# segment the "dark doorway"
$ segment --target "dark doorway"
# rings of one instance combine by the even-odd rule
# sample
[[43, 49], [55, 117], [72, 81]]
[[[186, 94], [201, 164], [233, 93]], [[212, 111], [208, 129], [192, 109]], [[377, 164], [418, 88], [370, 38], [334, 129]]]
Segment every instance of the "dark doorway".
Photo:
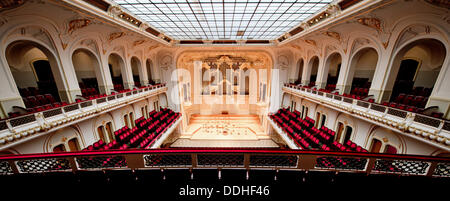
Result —
[[37, 60], [32, 63], [34, 69], [37, 77], [37, 83], [39, 90], [40, 94], [50, 94], [54, 97], [56, 101], [60, 101], [58, 90], [56, 85], [52, 71], [50, 64], [48, 60]]
[[391, 97], [391, 101], [395, 100], [395, 98], [399, 96], [398, 95], [402, 93], [406, 94], [410, 94], [412, 92], [414, 85], [414, 80], [417, 70], [419, 66], [419, 62], [415, 60], [411, 59], [404, 59], [406, 60], [402, 60], [395, 82], [392, 93]]
[[47, 60], [38, 60], [33, 62], [33, 66], [35, 70], [38, 80], [39, 81], [54, 81], [54, 79], [49, 61]]
[[378, 139], [374, 139], [373, 138], [371, 147], [370, 152], [375, 153], [379, 153], [382, 145], [381, 141], [377, 140]]

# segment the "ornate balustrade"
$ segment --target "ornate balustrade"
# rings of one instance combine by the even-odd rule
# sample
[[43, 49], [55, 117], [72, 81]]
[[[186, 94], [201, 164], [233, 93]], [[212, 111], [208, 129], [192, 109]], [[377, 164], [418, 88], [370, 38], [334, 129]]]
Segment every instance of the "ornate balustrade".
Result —
[[414, 138], [439, 147], [446, 150], [450, 150], [450, 121], [439, 119], [416, 113], [385, 106], [378, 104], [349, 98], [334, 94], [323, 92], [319, 94], [317, 91], [289, 84], [284, 84], [283, 91], [290, 94], [304, 98], [311, 101], [334, 109], [339, 111], [344, 112], [364, 120], [410, 136]]
[[[44, 111], [4, 120], [0, 121], [0, 150], [13, 146], [24, 141], [29, 140], [56, 130], [76, 123], [110, 111], [144, 99], [150, 96], [159, 94], [168, 90], [164, 83], [160, 85], [148, 87], [140, 89], [136, 89], [129, 92], [120, 93], [96, 99], [83, 101], [84, 102], [70, 104], [65, 106]], [[131, 95], [125, 95], [129, 93]]]
[[96, 171], [110, 169], [167, 168], [218, 168], [273, 169], [310, 170], [341, 172], [355, 172], [371, 174], [380, 174], [419, 175], [433, 177], [450, 177], [450, 158], [446, 158], [410, 155], [400, 155], [353, 152], [335, 152], [304, 150], [252, 149], [139, 149], [104, 151], [91, 151], [38, 154], [0, 156], [0, 174], [40, 173], [45, 172]]

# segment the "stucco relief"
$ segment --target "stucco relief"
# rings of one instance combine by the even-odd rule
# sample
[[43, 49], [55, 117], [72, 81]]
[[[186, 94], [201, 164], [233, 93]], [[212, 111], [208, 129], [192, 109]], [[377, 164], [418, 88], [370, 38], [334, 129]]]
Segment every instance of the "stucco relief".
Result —
[[45, 44], [49, 47], [54, 47], [53, 44], [52, 40], [47, 31], [40, 27], [36, 26], [26, 26], [28, 27], [24, 27], [18, 28], [12, 32], [8, 35], [8, 38], [12, 38], [18, 35], [33, 38], [44, 43]]
[[217, 61], [221, 60], [230, 63], [234, 60], [241, 59], [241, 67], [245, 66], [249, 68], [272, 68], [272, 62], [270, 58], [267, 53], [256, 51], [238, 51], [240, 52], [234, 51], [193, 51], [191, 52], [187, 52], [180, 54], [177, 60], [177, 67], [182, 68], [188, 63], [193, 63], [193, 61], [205, 61], [209, 58], [216, 58]]
[[160, 67], [165, 70], [169, 70], [167, 69], [171, 66], [169, 65], [172, 65], [172, 57], [169, 55], [167, 55], [163, 57], [162, 58], [159, 63], [160, 63]]

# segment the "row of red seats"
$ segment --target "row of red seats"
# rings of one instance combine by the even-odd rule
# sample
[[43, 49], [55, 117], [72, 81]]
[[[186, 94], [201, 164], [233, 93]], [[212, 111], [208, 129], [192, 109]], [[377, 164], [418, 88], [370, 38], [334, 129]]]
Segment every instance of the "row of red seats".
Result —
[[[9, 118], [14, 118], [19, 116], [37, 112], [39, 112], [51, 109], [68, 105], [68, 103], [64, 102], [56, 102], [55, 98], [50, 94], [43, 94], [45, 95], [37, 94], [40, 92], [34, 87], [29, 87], [29, 89], [24, 88], [20, 88], [19, 91], [23, 94], [31, 94], [31, 92], [38, 95], [33, 96], [29, 96], [22, 98], [23, 101], [26, 108], [26, 113], [20, 112], [9, 112], [8, 114]], [[106, 94], [100, 94], [93, 88], [88, 88], [86, 89], [82, 89], [82, 93], [84, 98], [88, 100], [91, 100], [99, 98], [106, 97]], [[146, 86], [142, 86], [139, 88], [154, 87], [161, 87], [166, 85], [164, 84], [155, 84], [157, 85]], [[122, 93], [132, 91], [132, 90], [129, 89], [125, 90], [120, 90], [119, 93]], [[76, 103], [82, 102], [82, 99], [76, 99]], [[115, 95], [115, 91], [110, 94]], [[89, 95], [94, 94], [96, 95]]]
[[418, 108], [424, 108], [428, 100], [428, 98], [423, 96], [408, 95], [403, 93], [398, 95], [394, 100], [395, 103], [400, 104], [411, 106], [414, 106]]
[[297, 145], [303, 149], [314, 149], [344, 151], [367, 151], [353, 142], [347, 142], [347, 146], [345, 146], [336, 141], [334, 141], [335, 133], [334, 131], [324, 126], [318, 129], [314, 126], [314, 120], [308, 117], [304, 119], [300, 119], [300, 112], [296, 111], [292, 112], [285, 108], [282, 108], [275, 113], [270, 116], [282, 129], [285, 132], [297, 143]]
[[367, 88], [354, 88], [351, 92], [351, 93], [349, 94], [354, 95], [358, 97], [364, 98], [368, 96], [369, 89]]
[[330, 92], [335, 90], [336, 88], [336, 84], [327, 84], [325, 88], [325, 90], [330, 91]]
[[43, 95], [29, 96], [25, 98], [22, 98], [24, 103], [27, 108], [32, 108], [38, 106], [55, 103], [56, 101], [51, 94], [45, 94]]
[[81, 89], [82, 95], [84, 97], [88, 97], [96, 95], [100, 94], [99, 93], [95, 88], [83, 88], [85, 89]]
[[[401, 95], [393, 100], [396, 100], [393, 102], [384, 102], [380, 104], [382, 105], [412, 112], [423, 114], [428, 98], [421, 96], [405, 95]], [[353, 99], [360, 100], [364, 99], [364, 97], [352, 94], [347, 94], [343, 93], [342, 96]], [[431, 112], [431, 114], [424, 114], [436, 118], [443, 118], [444, 113], [440, 112]], [[293, 87], [297, 87], [297, 85], [291, 84], [286, 84], [285, 86]], [[374, 103], [374, 98], [369, 98], [371, 99], [366, 100], [371, 103]], [[333, 94], [337, 95], [340, 95], [338, 91]], [[322, 90], [318, 90], [325, 92], [329, 93], [328, 91]], [[302, 87], [305, 88], [310, 88], [308, 87]]]
[[83, 150], [105, 150], [116, 149], [139, 148], [149, 148], [153, 142], [158, 136], [166, 131], [181, 115], [180, 113], [176, 113], [169, 109], [166, 108], [162, 109], [161, 107], [161, 111], [157, 112], [155, 110], [150, 112], [147, 119], [143, 117], [136, 119], [135, 123], [136, 127], [130, 129], [126, 126], [114, 132], [114, 139], [111, 143], [106, 144], [101, 140], [91, 145]]
[[19, 88], [19, 92], [22, 97], [35, 96], [39, 95], [42, 93], [35, 87], [30, 87], [26, 88]]
[[[101, 95], [96, 95], [85, 97], [83, 97], [87, 100], [93, 100], [98, 98], [102, 98], [108, 96], [105, 94], [99, 94]], [[79, 98], [75, 100], [77, 101], [76, 102], [78, 103], [83, 101], [83, 100]]]
[[411, 95], [417, 96], [421, 96], [428, 97], [431, 95], [432, 89], [433, 88], [426, 88], [418, 86], [419, 87], [414, 87], [412, 91], [411, 90]]
[[117, 91], [124, 90], [124, 88], [122, 84], [114, 84], [114, 90]]

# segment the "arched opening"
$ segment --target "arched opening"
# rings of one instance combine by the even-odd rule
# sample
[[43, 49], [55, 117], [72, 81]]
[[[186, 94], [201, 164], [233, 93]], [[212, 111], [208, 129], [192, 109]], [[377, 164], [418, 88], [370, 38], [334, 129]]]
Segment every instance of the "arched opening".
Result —
[[146, 62], [146, 67], [148, 79], [149, 84], [153, 85], [156, 83], [153, 80], [153, 76], [152, 72], [153, 66], [153, 62], [149, 59], [147, 59]]
[[[99, 62], [97, 58], [92, 52], [85, 49], [78, 49], [72, 53], [72, 61], [76, 75], [78, 83], [82, 93], [82, 96], [86, 98], [95, 96], [100, 94], [98, 78], [101, 78], [100, 67]], [[104, 91], [101, 93], [105, 93]]]
[[[421, 112], [425, 107], [441, 69], [447, 53], [443, 43], [435, 39], [421, 39], [408, 44], [398, 51], [393, 60], [392, 67], [387, 80], [386, 91], [393, 90], [389, 100], [396, 103], [393, 105], [401, 109], [406, 109], [415, 112]], [[432, 115], [438, 117], [442, 117], [443, 113], [436, 112]]]
[[342, 59], [341, 55], [338, 53], [333, 53], [328, 57], [326, 62], [325, 64], [325, 68], [323, 73], [324, 79], [322, 80], [326, 80], [326, 82], [325, 89], [331, 91], [335, 90], [340, 71]]
[[316, 84], [316, 80], [318, 71], [319, 63], [319, 58], [316, 56], [314, 56], [310, 61], [308, 67], [309, 67], [311, 72], [310, 75], [310, 81], [308, 86], [311, 87], [315, 86]]
[[132, 73], [134, 84], [136, 87], [140, 87], [141, 86], [139, 72], [140, 67], [141, 69], [141, 64], [139, 59], [135, 57], [132, 57], [131, 60], [131, 65]]
[[338, 122], [337, 128], [336, 131], [337, 129], [337, 134], [335, 139], [336, 141], [340, 141], [342, 137], [344, 131], [344, 127], [345, 128], [343, 123], [342, 122]]
[[125, 70], [125, 65], [124, 61], [118, 54], [112, 53], [108, 58], [108, 62], [111, 76], [114, 87], [114, 90], [119, 91], [124, 90], [124, 85], [122, 84], [126, 82], [125, 72], [124, 74], [123, 72], [124, 68]]
[[79, 151], [81, 150], [79, 145], [78, 140], [77, 138], [72, 138], [72, 139], [68, 141], [69, 151]]
[[5, 52], [5, 56], [18, 89], [23, 101], [25, 109], [15, 110], [8, 115], [12, 117], [22, 114], [45, 110], [60, 106], [61, 99], [58, 91], [64, 91], [64, 87], [62, 85], [61, 76], [58, 74], [59, 70], [58, 63], [54, 54], [44, 46], [32, 41], [17, 41], [8, 45]]
[[345, 135], [343, 141], [340, 143], [346, 143], [350, 140], [351, 140], [352, 135], [353, 133], [353, 129], [352, 127], [347, 125], [345, 128]]
[[305, 60], [301, 59], [297, 62], [298, 73], [297, 76], [297, 80], [295, 82], [296, 85], [301, 83], [303, 71], [304, 61]]
[[378, 54], [375, 49], [371, 48], [372, 47], [367, 47], [362, 49], [355, 53], [351, 60], [350, 65], [349, 73], [346, 85], [350, 85], [352, 87], [345, 89], [344, 93], [349, 93], [357, 97], [364, 98], [368, 96], [369, 91], [377, 64], [378, 60]]
[[370, 151], [370, 152], [375, 153], [379, 153], [381, 149], [382, 143], [381, 141], [377, 139], [373, 139], [371, 144]]

